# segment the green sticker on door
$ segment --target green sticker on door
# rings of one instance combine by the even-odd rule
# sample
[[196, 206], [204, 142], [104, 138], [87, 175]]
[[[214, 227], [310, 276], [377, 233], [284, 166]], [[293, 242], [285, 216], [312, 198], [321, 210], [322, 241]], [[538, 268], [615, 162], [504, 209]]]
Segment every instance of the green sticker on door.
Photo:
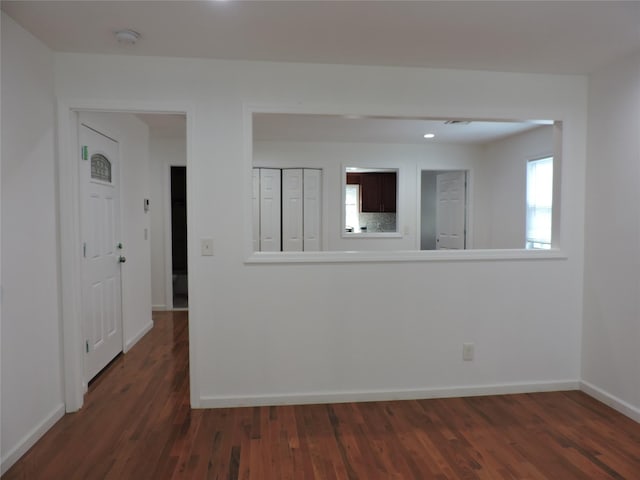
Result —
[[82, 159], [84, 160], [88, 160], [88, 146], [84, 145], [83, 144], [81, 153], [82, 155]]

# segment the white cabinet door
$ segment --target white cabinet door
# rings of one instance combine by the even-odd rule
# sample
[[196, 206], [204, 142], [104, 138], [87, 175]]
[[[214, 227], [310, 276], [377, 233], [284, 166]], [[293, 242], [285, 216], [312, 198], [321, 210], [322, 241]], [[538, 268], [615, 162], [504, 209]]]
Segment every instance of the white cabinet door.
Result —
[[436, 249], [465, 249], [466, 207], [466, 171], [454, 171], [436, 175], [436, 182], [437, 207], [436, 216]]
[[260, 251], [281, 251], [281, 170], [264, 168], [260, 170]]
[[260, 169], [254, 168], [252, 171], [252, 235], [253, 251], [260, 251]]
[[303, 251], [303, 169], [283, 169], [282, 175], [282, 251]]
[[304, 179], [303, 185], [304, 195], [303, 213], [304, 251], [317, 251], [321, 250], [321, 170], [313, 169], [304, 169], [303, 175]]

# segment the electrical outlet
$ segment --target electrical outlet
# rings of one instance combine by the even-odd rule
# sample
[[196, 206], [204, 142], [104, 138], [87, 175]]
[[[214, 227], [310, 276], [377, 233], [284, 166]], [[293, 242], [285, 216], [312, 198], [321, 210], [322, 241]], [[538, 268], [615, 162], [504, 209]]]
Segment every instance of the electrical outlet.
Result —
[[463, 343], [463, 360], [466, 361], [472, 361], [474, 357], [474, 344], [472, 343]]

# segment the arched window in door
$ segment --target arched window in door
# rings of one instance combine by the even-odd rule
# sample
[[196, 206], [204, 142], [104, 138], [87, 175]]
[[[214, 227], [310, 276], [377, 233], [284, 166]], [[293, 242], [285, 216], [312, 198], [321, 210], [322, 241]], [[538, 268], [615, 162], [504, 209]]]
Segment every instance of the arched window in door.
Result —
[[98, 180], [103, 182], [112, 183], [111, 163], [104, 155], [100, 154], [93, 154], [91, 157], [91, 179]]

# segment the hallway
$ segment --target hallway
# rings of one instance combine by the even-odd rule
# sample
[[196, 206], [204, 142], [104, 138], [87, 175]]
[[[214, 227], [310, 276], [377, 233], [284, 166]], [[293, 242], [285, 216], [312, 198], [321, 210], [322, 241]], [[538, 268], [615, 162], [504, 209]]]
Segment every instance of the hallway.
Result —
[[536, 479], [557, 480], [610, 479], [637, 479], [640, 471], [640, 425], [578, 391], [410, 401], [201, 410], [189, 409], [188, 366], [188, 325], [186, 312], [155, 312], [155, 327], [128, 354], [119, 356], [91, 385], [81, 412], [64, 416], [3, 478], [60, 480], [83, 479], [251, 479], [255, 480], [306, 479]]

